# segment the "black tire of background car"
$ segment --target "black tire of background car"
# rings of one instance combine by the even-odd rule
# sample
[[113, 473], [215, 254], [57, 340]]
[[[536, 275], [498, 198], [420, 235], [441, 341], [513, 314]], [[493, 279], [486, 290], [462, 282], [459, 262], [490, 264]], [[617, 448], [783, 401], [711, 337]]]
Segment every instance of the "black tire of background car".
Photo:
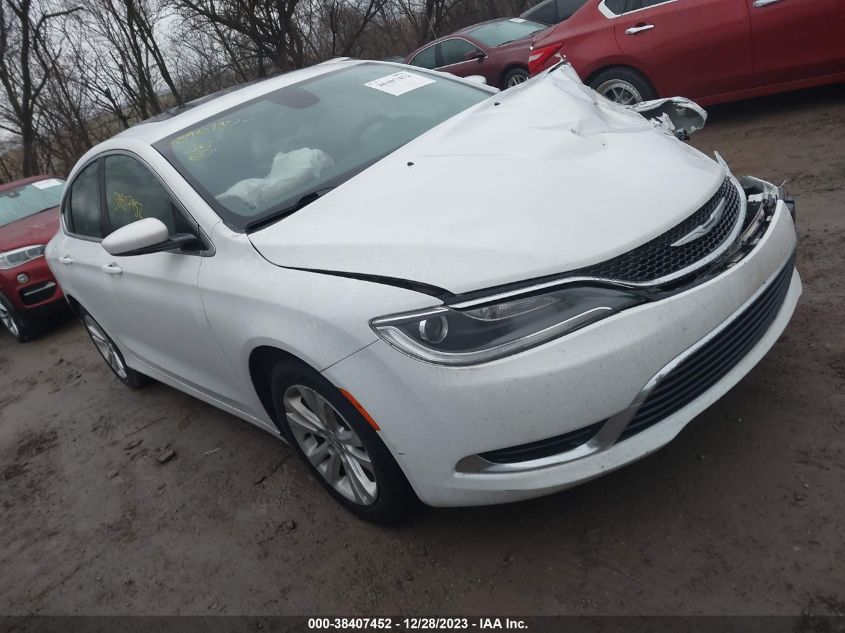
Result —
[[[315, 477], [339, 504], [360, 518], [373, 523], [386, 525], [398, 522], [420, 504], [418, 499], [400, 468], [378, 434], [340, 391], [318, 372], [303, 363], [291, 360], [279, 363], [272, 372], [271, 383], [272, 398], [279, 427], [292, 448]], [[333, 406], [353, 428], [366, 449], [372, 463], [378, 489], [377, 500], [369, 506], [357, 504], [345, 498], [328, 483], [307, 458], [292, 434], [285, 415], [284, 396], [287, 387], [298, 384], [315, 390]]]
[[635, 87], [645, 101], [656, 99], [657, 95], [655, 90], [648, 79], [639, 72], [632, 68], [619, 66], [620, 67], [612, 67], [601, 71], [592, 78], [589, 83], [590, 87], [595, 90], [602, 84], [610, 80], [619, 79], [626, 81]]
[[90, 332], [84, 322], [86, 315], [91, 318], [105, 335], [119, 357], [125, 368], [126, 374], [126, 378], [120, 377], [107, 361], [104, 361], [117, 379], [130, 389], [137, 390], [142, 388], [151, 382], [151, 378], [130, 368], [126, 363], [122, 353], [119, 348], [113, 340], [91, 314], [81, 307], [79, 309], [79, 317], [84, 327], [96, 349], [96, 345]]
[[517, 77], [524, 77], [523, 81], [527, 80], [530, 76], [527, 70], [522, 68], [512, 68], [505, 74], [502, 83], [502, 89], [507, 89], [512, 78]]
[[0, 303], [9, 316], [14, 322], [18, 332], [14, 333], [3, 325], [0, 325], [0, 330], [5, 331], [19, 342], [23, 343], [29, 341], [32, 336], [32, 331], [30, 325], [18, 312], [8, 299], [0, 292]]

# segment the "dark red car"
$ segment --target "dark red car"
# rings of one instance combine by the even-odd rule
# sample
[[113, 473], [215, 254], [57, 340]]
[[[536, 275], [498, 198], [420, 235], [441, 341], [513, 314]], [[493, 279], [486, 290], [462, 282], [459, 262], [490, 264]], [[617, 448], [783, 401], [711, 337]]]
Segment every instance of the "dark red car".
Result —
[[579, 10], [548, 32], [537, 35], [528, 63], [532, 75], [552, 66], [565, 56], [586, 83], [612, 100], [626, 104], [658, 97], [685, 96], [705, 105], [845, 80], [845, 0], [587, 0]]
[[39, 176], [0, 185], [0, 323], [20, 342], [30, 339], [35, 323], [66, 309], [64, 297], [51, 272], [43, 255], [47, 243], [56, 233], [59, 227], [58, 207], [65, 184], [61, 179]]
[[507, 18], [494, 20], [471, 26], [436, 40], [416, 50], [405, 59], [405, 63], [429, 69], [434, 69], [463, 77], [474, 75], [483, 75], [489, 85], [504, 89], [523, 82], [529, 77], [528, 66], [528, 57], [533, 38], [541, 36], [548, 26], [519, 18]]

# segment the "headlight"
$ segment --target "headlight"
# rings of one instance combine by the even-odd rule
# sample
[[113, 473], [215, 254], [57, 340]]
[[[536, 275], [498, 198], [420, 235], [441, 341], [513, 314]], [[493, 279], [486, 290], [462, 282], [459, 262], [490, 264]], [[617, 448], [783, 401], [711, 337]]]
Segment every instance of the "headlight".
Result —
[[6, 252], [0, 253], [0, 269], [10, 269], [19, 266], [44, 255], [46, 245], [33, 245]]
[[447, 306], [374, 319], [371, 324], [376, 333], [395, 348], [415, 358], [432, 363], [455, 366], [474, 365], [517, 353], [564, 335], [632, 306], [642, 303], [644, 299], [619, 290], [595, 287], [571, 287], [536, 296], [513, 299], [505, 302], [485, 304], [467, 310]]

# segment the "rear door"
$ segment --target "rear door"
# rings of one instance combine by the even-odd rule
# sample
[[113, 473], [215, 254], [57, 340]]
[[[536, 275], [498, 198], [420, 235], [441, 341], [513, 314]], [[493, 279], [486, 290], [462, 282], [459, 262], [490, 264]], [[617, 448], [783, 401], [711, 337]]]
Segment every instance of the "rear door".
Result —
[[[211, 245], [202, 239], [177, 251], [127, 256], [105, 256], [108, 260], [102, 269], [112, 313], [117, 319], [112, 336], [139, 359], [188, 387], [219, 397], [231, 404], [238, 399], [231, 386], [236, 384], [232, 371], [206, 319], [196, 280], [204, 258], [211, 255]], [[199, 227], [149, 167], [135, 156], [127, 153], [113, 153], [102, 158], [104, 208], [107, 231], [112, 231], [143, 218], [156, 217], [167, 226], [171, 234], [190, 232], [201, 236]]]
[[101, 270], [107, 263], [107, 254], [100, 244], [106, 231], [102, 221], [100, 182], [101, 160], [94, 160], [84, 167], [69, 185], [62, 211], [63, 230], [56, 241], [55, 273], [65, 293], [76, 299], [109, 333], [120, 320], [113, 303], [108, 296], [105, 276]]
[[746, 0], [751, 17], [755, 73], [755, 85], [762, 86], [806, 79], [845, 71], [845, 0]]
[[744, 0], [628, 0], [624, 14], [615, 18], [615, 35], [620, 49], [648, 76], [661, 96], [683, 96], [693, 98], [709, 96], [749, 87], [753, 74], [750, 21]]

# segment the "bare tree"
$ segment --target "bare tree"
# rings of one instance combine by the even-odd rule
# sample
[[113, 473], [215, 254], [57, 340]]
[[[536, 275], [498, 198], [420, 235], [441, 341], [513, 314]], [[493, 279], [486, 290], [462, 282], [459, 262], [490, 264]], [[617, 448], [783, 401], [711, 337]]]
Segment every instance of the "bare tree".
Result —
[[20, 137], [21, 149], [21, 172], [25, 177], [39, 172], [36, 151], [36, 122], [38, 98], [54, 71], [57, 61], [48, 51], [45, 33], [48, 23], [55, 18], [74, 12], [78, 8], [73, 8], [50, 12], [33, 5], [33, 0], [0, 0], [0, 80], [5, 98], [0, 106], [0, 128]]

